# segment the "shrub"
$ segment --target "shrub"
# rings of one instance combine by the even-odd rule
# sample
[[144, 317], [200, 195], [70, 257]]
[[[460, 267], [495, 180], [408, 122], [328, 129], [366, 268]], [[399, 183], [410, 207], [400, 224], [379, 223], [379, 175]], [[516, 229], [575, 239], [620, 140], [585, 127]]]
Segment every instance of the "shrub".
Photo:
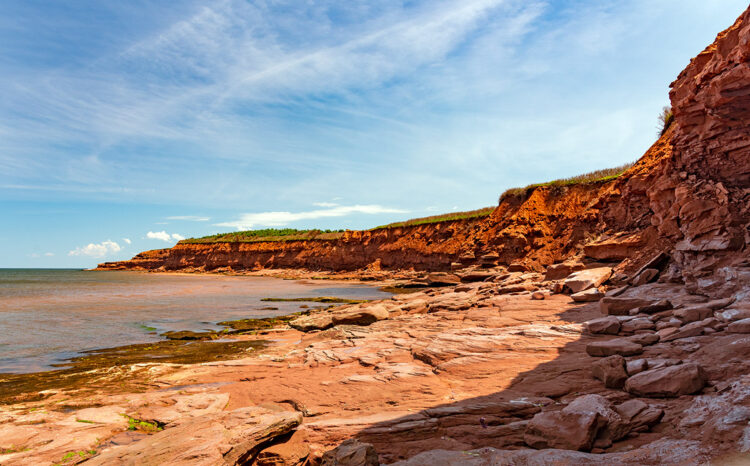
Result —
[[670, 106], [664, 106], [661, 113], [658, 118], [659, 122], [658, 128], [660, 137], [665, 133], [674, 121], [674, 115]]

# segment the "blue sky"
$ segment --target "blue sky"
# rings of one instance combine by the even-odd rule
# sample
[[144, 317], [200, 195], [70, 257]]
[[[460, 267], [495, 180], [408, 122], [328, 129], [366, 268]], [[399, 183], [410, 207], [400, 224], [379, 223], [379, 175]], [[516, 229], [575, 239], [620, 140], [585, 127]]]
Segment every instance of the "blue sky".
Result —
[[658, 112], [668, 101], [668, 85], [686, 65], [748, 6], [743, 0], [533, 1], [499, 0], [257, 1], [235, 0], [199, 1], [3, 0], [0, 9], [0, 267], [90, 267], [101, 261], [128, 258], [142, 250], [170, 246], [181, 238], [239, 229], [273, 227], [366, 228], [402, 219], [493, 205], [504, 189], [635, 161], [655, 139]]

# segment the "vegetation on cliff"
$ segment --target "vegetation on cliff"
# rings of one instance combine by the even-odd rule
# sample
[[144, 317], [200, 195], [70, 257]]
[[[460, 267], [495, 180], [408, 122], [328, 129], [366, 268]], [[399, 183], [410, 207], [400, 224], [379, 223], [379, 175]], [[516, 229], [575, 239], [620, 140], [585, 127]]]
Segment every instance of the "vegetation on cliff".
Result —
[[450, 213], [427, 217], [417, 218], [400, 222], [396, 222], [389, 224], [376, 227], [371, 230], [375, 230], [391, 228], [397, 228], [421, 225], [426, 224], [430, 224], [448, 221], [453, 221], [478, 218], [489, 216], [496, 207], [485, 207], [475, 210]]
[[236, 242], [262, 242], [277, 241], [316, 240], [332, 240], [340, 238], [344, 230], [321, 230], [315, 229], [305, 230], [291, 229], [293, 228], [278, 229], [271, 228], [267, 229], [251, 230], [217, 234], [196, 238], [191, 238], [180, 241], [180, 243], [196, 244], [197, 243]]
[[563, 187], [584, 184], [588, 184], [599, 183], [614, 180], [620, 176], [633, 166], [636, 162], [632, 162], [611, 168], [598, 170], [567, 178], [563, 178], [547, 182], [533, 184], [520, 188], [512, 188], [505, 191], [499, 198], [500, 203], [509, 196], [524, 196], [528, 194], [530, 190], [540, 187]]

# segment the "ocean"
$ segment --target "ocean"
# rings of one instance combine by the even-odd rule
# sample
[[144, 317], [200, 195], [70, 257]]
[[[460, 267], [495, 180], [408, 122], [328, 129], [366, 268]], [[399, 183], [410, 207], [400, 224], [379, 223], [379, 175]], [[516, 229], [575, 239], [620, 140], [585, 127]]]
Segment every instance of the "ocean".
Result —
[[260, 277], [177, 274], [159, 274], [118, 271], [89, 271], [73, 269], [0, 269], [0, 373], [26, 373], [52, 369], [84, 351], [161, 340], [160, 333], [173, 330], [203, 331], [220, 329], [216, 322], [246, 318], [268, 317], [289, 314], [300, 310], [300, 305], [317, 303], [285, 302], [261, 302], [264, 297], [284, 298], [330, 296], [354, 299], [383, 299], [392, 295], [367, 285]]

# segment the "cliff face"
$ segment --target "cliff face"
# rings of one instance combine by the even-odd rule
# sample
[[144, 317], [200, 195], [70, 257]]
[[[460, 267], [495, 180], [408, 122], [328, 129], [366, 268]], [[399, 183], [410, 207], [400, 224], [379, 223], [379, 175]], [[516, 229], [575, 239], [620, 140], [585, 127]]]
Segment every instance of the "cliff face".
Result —
[[719, 34], [715, 42], [694, 58], [671, 86], [670, 97], [675, 118], [671, 127], [629, 171], [614, 181], [561, 187], [540, 187], [522, 196], [507, 196], [489, 217], [401, 228], [348, 232], [339, 240], [247, 243], [179, 244], [172, 249], [143, 252], [129, 261], [101, 264], [100, 269], [191, 269], [210, 270], [222, 267], [237, 269], [294, 268], [341, 270], [382, 267], [390, 269], [445, 270], [460, 257], [497, 253], [501, 264], [518, 263], [533, 271], [575, 255], [585, 255], [601, 261], [625, 261], [624, 268], [634, 268], [656, 252], [667, 252], [672, 258], [669, 277], [696, 285], [717, 270], [744, 260], [750, 222], [750, 53], [750, 9], [727, 30]]

